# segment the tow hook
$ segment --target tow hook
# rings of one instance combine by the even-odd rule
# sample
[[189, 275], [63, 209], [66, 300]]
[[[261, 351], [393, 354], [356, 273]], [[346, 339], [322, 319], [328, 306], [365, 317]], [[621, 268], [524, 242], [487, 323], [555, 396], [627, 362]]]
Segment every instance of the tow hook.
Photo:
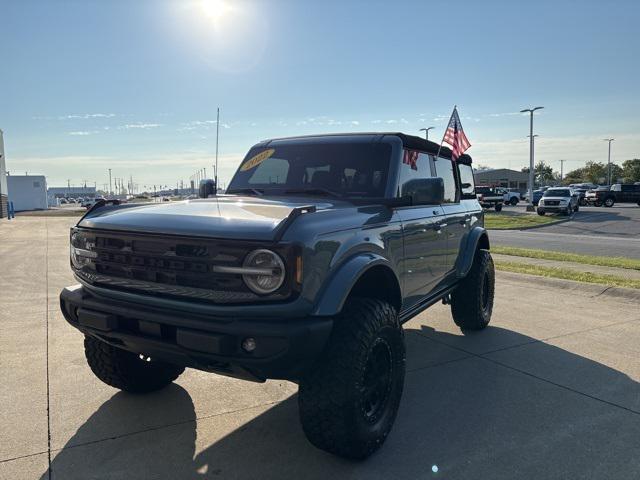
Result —
[[445, 305], [450, 305], [451, 303], [451, 296], [449, 293], [442, 298], [442, 303]]

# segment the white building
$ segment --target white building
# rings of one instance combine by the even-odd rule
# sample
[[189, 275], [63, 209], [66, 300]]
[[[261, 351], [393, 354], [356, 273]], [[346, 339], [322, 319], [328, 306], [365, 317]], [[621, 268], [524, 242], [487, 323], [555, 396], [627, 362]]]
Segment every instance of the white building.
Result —
[[15, 211], [48, 209], [47, 198], [46, 178], [42, 175], [8, 175], [7, 180], [9, 202], [12, 202]]
[[4, 152], [3, 133], [0, 129], [0, 218], [7, 218], [8, 214], [8, 191], [6, 175], [5, 156]]

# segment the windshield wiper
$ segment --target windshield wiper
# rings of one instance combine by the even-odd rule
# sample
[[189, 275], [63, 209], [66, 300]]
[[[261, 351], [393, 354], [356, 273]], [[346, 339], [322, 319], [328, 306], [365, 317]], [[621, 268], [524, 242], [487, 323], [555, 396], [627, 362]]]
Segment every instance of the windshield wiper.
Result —
[[319, 195], [326, 195], [334, 197], [342, 197], [343, 195], [335, 191], [323, 188], [302, 188], [298, 189], [288, 189], [283, 192], [286, 194], [298, 194]]
[[262, 190], [251, 188], [236, 188], [238, 189], [233, 189], [226, 192], [226, 193], [231, 194], [251, 194], [260, 196], [263, 195], [264, 190]]

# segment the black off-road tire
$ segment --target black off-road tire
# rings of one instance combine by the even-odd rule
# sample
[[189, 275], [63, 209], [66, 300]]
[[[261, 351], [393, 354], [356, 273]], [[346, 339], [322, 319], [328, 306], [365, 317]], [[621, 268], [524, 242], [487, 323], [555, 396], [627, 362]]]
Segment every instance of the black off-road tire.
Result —
[[579, 211], [579, 205], [577, 204], [574, 208], [575, 209], [572, 211], [577, 212]]
[[609, 208], [613, 207], [615, 203], [615, 199], [611, 197], [609, 197], [605, 199], [604, 204], [605, 207]]
[[[300, 382], [298, 398], [300, 417], [303, 429], [309, 441], [316, 447], [336, 455], [352, 459], [365, 459], [373, 453], [383, 444], [395, 421], [403, 389], [406, 364], [404, 335], [396, 310], [389, 304], [380, 300], [354, 297], [348, 300], [341, 314], [336, 317], [332, 333], [325, 350], [313, 369]], [[374, 374], [379, 371], [385, 371], [383, 375]]]
[[112, 346], [93, 337], [85, 335], [84, 345], [86, 359], [93, 373], [102, 381], [111, 386], [130, 393], [148, 393], [164, 388], [175, 380], [184, 371], [184, 367], [177, 366], [163, 362], [141, 359], [139, 355]]
[[501, 204], [496, 204], [495, 207], [495, 211], [497, 212], [501, 212], [503, 207], [503, 205]]
[[595, 201], [594, 204], [595, 207], [600, 207], [602, 206], [602, 202], [600, 201]]
[[482, 330], [490, 323], [493, 306], [495, 286], [495, 272], [492, 258], [488, 250], [478, 249], [475, 254], [474, 262], [466, 277], [462, 280], [457, 288], [451, 293], [451, 310], [455, 324], [463, 330]]
[[537, 212], [538, 215], [543, 216], [547, 213], [543, 210], [538, 209]]
[[509, 202], [511, 206], [516, 206], [519, 202], [519, 201], [516, 197], [512, 197]]

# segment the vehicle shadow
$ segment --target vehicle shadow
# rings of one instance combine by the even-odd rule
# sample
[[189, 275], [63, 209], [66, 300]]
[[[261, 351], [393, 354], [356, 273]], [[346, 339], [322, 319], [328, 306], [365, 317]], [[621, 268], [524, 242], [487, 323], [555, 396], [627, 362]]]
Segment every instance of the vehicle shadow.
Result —
[[[362, 478], [493, 478], [635, 478], [640, 470], [638, 435], [640, 428], [640, 385], [625, 374], [597, 362], [515, 332], [496, 327], [466, 335], [454, 335], [425, 326], [405, 331], [411, 336], [405, 392], [396, 424], [384, 447], [366, 462], [347, 462], [316, 449], [307, 442], [298, 421], [296, 394], [259, 414], [253, 413], [211, 416], [197, 419], [189, 392], [174, 384], [160, 393], [137, 398], [119, 392], [101, 406], [52, 459], [53, 478], [169, 478], [173, 479]], [[87, 442], [109, 423], [119, 432], [147, 417], [150, 426], [162, 411], [166, 411], [165, 425], [99, 442]], [[478, 341], [511, 345], [486, 356], [466, 355]], [[433, 352], [424, 363], [423, 349]], [[528, 372], [526, 365], [538, 365]]]

